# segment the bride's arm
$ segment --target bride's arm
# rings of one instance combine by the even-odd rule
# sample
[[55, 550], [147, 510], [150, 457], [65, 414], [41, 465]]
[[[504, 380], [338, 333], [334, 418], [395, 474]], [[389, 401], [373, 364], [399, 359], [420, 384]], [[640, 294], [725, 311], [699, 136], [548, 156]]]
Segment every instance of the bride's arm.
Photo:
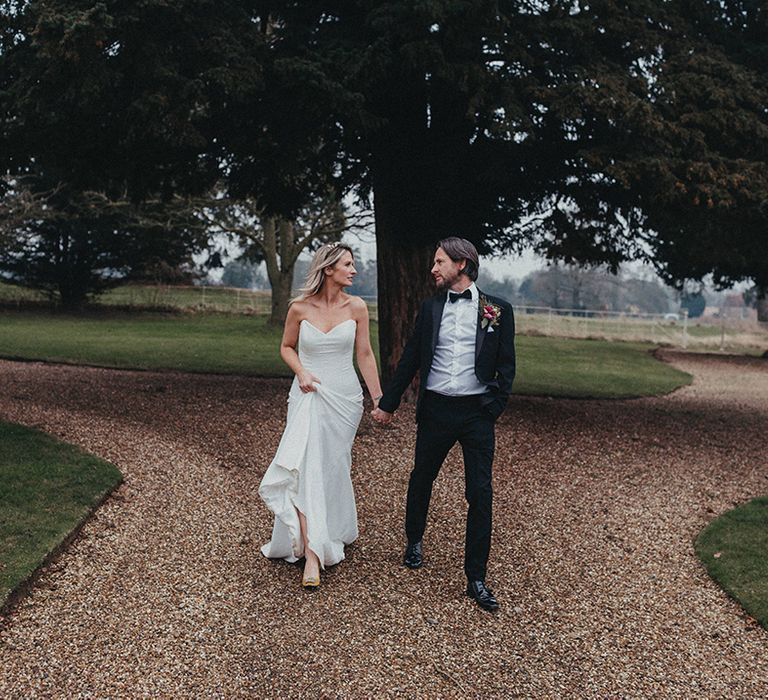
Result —
[[362, 299], [356, 297], [355, 302], [356, 307], [354, 318], [357, 324], [355, 347], [357, 364], [370, 394], [374, 402], [374, 407], [378, 406], [378, 402], [382, 394], [381, 386], [375, 357], [370, 343], [369, 320], [367, 305]]
[[280, 352], [281, 357], [297, 377], [300, 389], [305, 393], [315, 391], [313, 383], [320, 383], [320, 380], [302, 366], [297, 350], [301, 314], [295, 302], [289, 308], [286, 318], [283, 336], [281, 341]]

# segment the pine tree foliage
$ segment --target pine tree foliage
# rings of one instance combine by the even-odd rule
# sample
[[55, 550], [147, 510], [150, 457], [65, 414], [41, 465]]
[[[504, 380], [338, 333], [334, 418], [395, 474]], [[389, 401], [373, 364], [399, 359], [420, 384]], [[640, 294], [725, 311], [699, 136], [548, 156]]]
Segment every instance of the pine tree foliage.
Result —
[[79, 306], [89, 297], [124, 280], [146, 276], [151, 269], [193, 268], [192, 256], [208, 246], [209, 237], [197, 227], [194, 215], [166, 217], [141, 202], [169, 199], [176, 193], [203, 193], [219, 176], [222, 158], [217, 146], [215, 122], [222, 103], [237, 105], [240, 96], [261, 86], [260, 49], [265, 44], [251, 22], [247, 6], [239, 2], [169, 2], [162, 0], [99, 2], [49, 0], [1, 4], [4, 31], [0, 35], [0, 157], [7, 176], [1, 179], [5, 195], [0, 205], [0, 269], [5, 280], [41, 289], [68, 306]]
[[768, 200], [768, 20], [764, 2], [748, 0], [330, 0], [324, 2], [203, 0], [53, 1], [0, 4], [12, 21], [0, 34], [0, 144], [7, 168], [27, 168], [46, 189], [64, 181], [77, 191], [94, 188], [141, 199], [150, 195], [201, 191], [222, 176], [234, 197], [256, 197], [266, 213], [289, 219], [329, 187], [373, 200], [376, 216], [383, 356], [394, 359], [421, 297], [430, 290], [426, 271], [434, 241], [450, 233], [473, 239], [483, 251], [529, 247], [563, 262], [617, 265], [632, 258], [650, 259], [669, 282], [712, 275], [722, 285], [749, 278], [768, 291], [766, 204]]
[[[768, 180], [766, 169], [766, 11], [762, 2], [693, 1], [497, 2], [432, 0], [427, 2], [257, 3], [256, 10], [273, 21], [272, 47], [296, 79], [317, 89], [309, 109], [335, 118], [323, 120], [325, 142], [339, 143], [337, 166], [361, 192], [377, 194], [382, 234], [404, 241], [433, 241], [451, 230], [487, 246], [518, 248], [531, 245], [552, 258], [615, 265], [633, 257], [652, 257], [671, 280], [713, 271], [724, 282], [750, 275], [738, 259], [718, 266], [704, 250], [713, 236], [752, 258], [756, 230], [762, 228]], [[308, 94], [300, 90], [294, 98], [303, 101]]]

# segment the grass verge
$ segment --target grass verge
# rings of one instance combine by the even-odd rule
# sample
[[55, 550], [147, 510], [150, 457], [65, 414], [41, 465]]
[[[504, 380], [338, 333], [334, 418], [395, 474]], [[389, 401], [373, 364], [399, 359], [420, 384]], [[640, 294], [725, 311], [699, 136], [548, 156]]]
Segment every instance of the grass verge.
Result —
[[695, 543], [696, 552], [712, 578], [768, 631], [768, 558], [765, 554], [768, 549], [768, 497], [760, 497], [740, 506], [718, 517], [701, 532]]
[[34, 579], [34, 573], [66, 545], [92, 512], [122, 480], [120, 472], [112, 465], [36, 430], [0, 421], [0, 612], [9, 609]]
[[175, 314], [115, 312], [72, 315], [37, 312], [9, 312], [0, 314], [0, 355], [6, 357], [123, 368], [262, 375], [279, 375], [287, 372], [279, 357], [278, 348], [282, 330], [267, 325], [265, 317], [245, 316], [229, 314]]
[[632, 343], [595, 340], [582, 340], [535, 336], [519, 336], [516, 342], [517, 366], [514, 393], [574, 398], [626, 398], [666, 394], [682, 386], [690, 384], [692, 376], [658, 360], [652, 355], [653, 345], [646, 343]]
[[[224, 314], [204, 314], [110, 313], [79, 316], [26, 311], [22, 312], [0, 312], [0, 357], [124, 368], [269, 376], [289, 376], [290, 372], [278, 356], [281, 329], [268, 326], [265, 317]], [[515, 393], [569, 397], [618, 398], [664, 394], [690, 382], [690, 376], [654, 358], [650, 352], [654, 346], [650, 344], [568, 339], [536, 336], [519, 336], [516, 341], [518, 365]], [[372, 323], [373, 346], [378, 347], [377, 325]]]

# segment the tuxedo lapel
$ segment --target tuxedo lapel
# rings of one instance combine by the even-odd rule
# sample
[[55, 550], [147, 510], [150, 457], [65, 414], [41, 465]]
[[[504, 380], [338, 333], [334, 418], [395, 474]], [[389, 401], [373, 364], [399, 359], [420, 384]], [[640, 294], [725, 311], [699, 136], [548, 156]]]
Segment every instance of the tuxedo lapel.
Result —
[[432, 329], [431, 348], [433, 355], [437, 344], [443, 311], [446, 301], [446, 295], [445, 294], [435, 297], [432, 306]]
[[[480, 354], [483, 342], [487, 332], [487, 328], [482, 328], [482, 318], [479, 307], [480, 301], [478, 300], [476, 313], [477, 319], [476, 318], [477, 325], [475, 345], [475, 359], [476, 363]], [[484, 294], [478, 290], [480, 297]]]

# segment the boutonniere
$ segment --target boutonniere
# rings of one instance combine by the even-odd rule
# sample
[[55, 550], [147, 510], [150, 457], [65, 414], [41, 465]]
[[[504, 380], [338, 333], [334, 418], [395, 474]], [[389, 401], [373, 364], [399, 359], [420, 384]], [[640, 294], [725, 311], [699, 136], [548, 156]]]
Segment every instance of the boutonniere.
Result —
[[481, 295], [479, 301], [479, 313], [481, 317], [481, 327], [485, 330], [490, 324], [491, 328], [498, 326], [502, 310], [499, 306], [490, 302], [486, 297]]

